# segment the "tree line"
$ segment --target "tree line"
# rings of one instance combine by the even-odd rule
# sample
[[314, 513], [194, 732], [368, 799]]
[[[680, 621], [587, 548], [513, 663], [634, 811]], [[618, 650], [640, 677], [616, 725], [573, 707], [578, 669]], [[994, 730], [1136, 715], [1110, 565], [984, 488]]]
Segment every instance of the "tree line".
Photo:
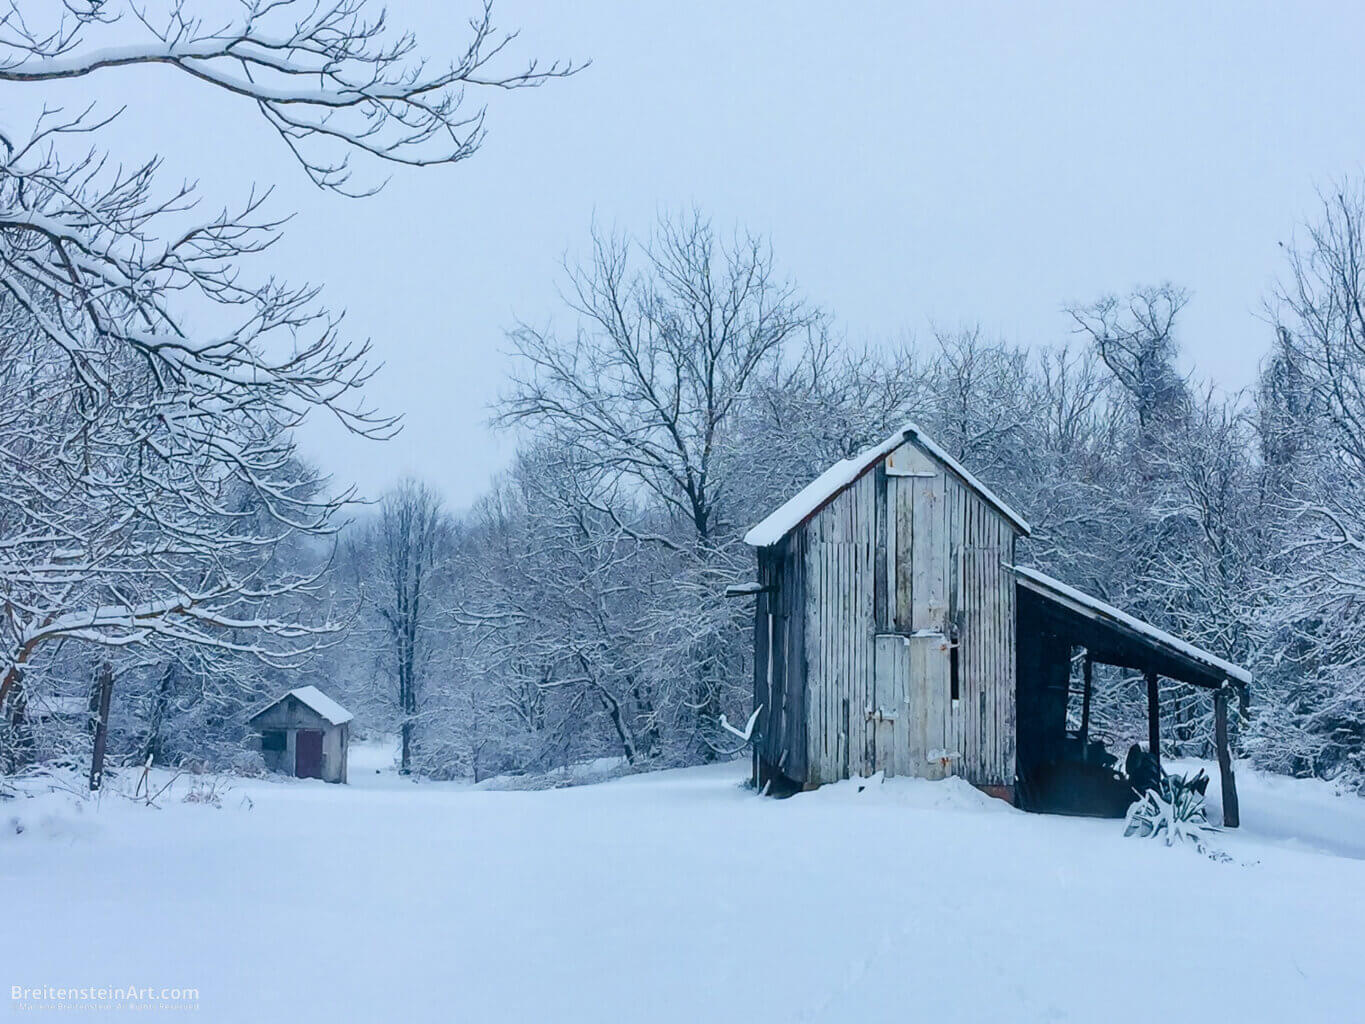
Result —
[[[1355, 183], [1328, 194], [1297, 245], [1288, 246], [1280, 284], [1266, 299], [1264, 326], [1245, 346], [1261, 356], [1255, 387], [1231, 395], [1181, 369], [1180, 328], [1189, 293], [1167, 282], [1067, 308], [1071, 333], [1052, 346], [1027, 349], [967, 327], [895, 347], [854, 347], [837, 337], [830, 318], [781, 275], [767, 243], [748, 234], [720, 235], [701, 213], [665, 218], [645, 237], [593, 234], [589, 259], [565, 271], [566, 325], [562, 333], [518, 324], [508, 335], [517, 368], [493, 414], [521, 442], [512, 465], [468, 511], [450, 512], [427, 486], [404, 483], [356, 533], [343, 554], [373, 656], [374, 714], [405, 729], [410, 770], [441, 776], [540, 771], [601, 755], [640, 765], [677, 765], [726, 756], [735, 744], [717, 719], [743, 720], [750, 709], [751, 609], [723, 598], [724, 585], [753, 578], [753, 556], [741, 534], [824, 468], [913, 419], [1029, 518], [1035, 530], [1018, 557], [1254, 671], [1257, 680], [1236, 743], [1257, 765], [1277, 771], [1361, 780], [1365, 695], [1358, 670], [1365, 549], [1365, 326], [1360, 257], [1365, 196]], [[1098, 671], [1095, 726], [1118, 749], [1145, 736], [1145, 683], [1133, 674], [1107, 668]], [[1165, 741], [1178, 753], [1209, 755], [1212, 701], [1192, 688], [1170, 683]], [[425, 523], [424, 542], [413, 549], [407, 522]], [[395, 615], [410, 615], [402, 639], [392, 629]], [[424, 588], [422, 613], [405, 592]]]
[[[824, 468], [913, 418], [1035, 525], [1019, 557], [1253, 670], [1257, 683], [1236, 743], [1258, 765], [1280, 771], [1365, 781], [1361, 595], [1365, 593], [1365, 193], [1357, 180], [1332, 190], [1286, 253], [1278, 284], [1244, 347], [1260, 364], [1255, 387], [1231, 395], [1181, 369], [1182, 288], [1161, 282], [1069, 307], [1070, 332], [1053, 345], [1026, 349], [969, 326], [894, 346], [851, 344], [790, 278], [763, 237], [717, 230], [700, 211], [666, 217], [642, 236], [593, 231], [587, 255], [558, 281], [566, 305], [555, 329], [516, 324], [507, 337], [515, 366], [492, 420], [518, 440], [514, 460], [469, 508], [453, 511], [429, 485], [409, 480], [353, 515], [352, 494], [299, 456], [293, 433], [305, 416], [328, 415], [381, 444], [398, 423], [363, 400], [374, 362], [312, 285], [290, 284], [256, 269], [284, 223], [261, 190], [207, 215], [193, 186], [166, 183], [159, 160], [115, 167], [102, 144], [118, 117], [41, 106], [28, 123], [0, 128], [0, 754], [7, 773], [105, 748], [118, 760], [258, 769], [244, 718], [263, 699], [312, 681], [354, 708], [367, 728], [399, 735], [403, 770], [435, 777], [541, 772], [600, 756], [647, 768], [729, 757], [736, 741], [716, 723], [750, 712], [750, 609], [722, 592], [754, 572], [742, 532]], [[129, 66], [150, 65], [241, 101], [319, 188], [361, 197], [379, 185], [374, 168], [457, 164], [483, 140], [478, 92], [536, 85], [575, 69], [505, 66], [511, 37], [498, 34], [485, 6], [456, 61], [435, 66], [367, 0], [247, 2], [223, 25], [171, 1], [155, 9], [108, 2], [16, 5], [0, 17], [0, 88], [37, 97], [53, 82], [98, 84]], [[1143, 733], [1141, 683], [1107, 669], [1098, 676], [1093, 728], [1119, 745]], [[1178, 751], [1207, 753], [1208, 698], [1173, 688], [1166, 740]]]
[[188, 183], [168, 180], [159, 157], [123, 164], [109, 156], [123, 111], [102, 104], [108, 83], [139, 68], [217, 95], [286, 150], [304, 179], [328, 193], [358, 197], [374, 192], [391, 166], [450, 166], [473, 156], [485, 135], [479, 95], [542, 84], [576, 69], [508, 64], [513, 36], [496, 31], [489, 4], [477, 12], [453, 61], [432, 61], [369, 0], [249, 0], [233, 5], [97, 0], [15, 1], [0, 11], [0, 80], [8, 115], [0, 129], [0, 716], [0, 759], [11, 771], [61, 747], [66, 706], [91, 677], [114, 697], [100, 700], [94, 748], [130, 753], [183, 757], [236, 727], [242, 701], [265, 691], [341, 637], [350, 618], [328, 598], [328, 561], [315, 557], [319, 543], [336, 534], [351, 495], [299, 458], [292, 432], [308, 415], [334, 416], [348, 431], [379, 440], [391, 435], [397, 421], [365, 404], [364, 388], [374, 370], [368, 343], [349, 338], [341, 319], [313, 285], [288, 282], [260, 267], [288, 219], [267, 190], [247, 185], [236, 200], [219, 206]]

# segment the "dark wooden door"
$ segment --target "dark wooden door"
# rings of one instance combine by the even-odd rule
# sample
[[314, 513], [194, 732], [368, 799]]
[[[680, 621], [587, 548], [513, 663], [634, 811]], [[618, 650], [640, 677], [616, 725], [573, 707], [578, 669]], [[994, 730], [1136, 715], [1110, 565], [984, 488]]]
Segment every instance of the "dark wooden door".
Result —
[[322, 778], [322, 749], [323, 733], [318, 730], [298, 730], [296, 734], [296, 776], [302, 778]]

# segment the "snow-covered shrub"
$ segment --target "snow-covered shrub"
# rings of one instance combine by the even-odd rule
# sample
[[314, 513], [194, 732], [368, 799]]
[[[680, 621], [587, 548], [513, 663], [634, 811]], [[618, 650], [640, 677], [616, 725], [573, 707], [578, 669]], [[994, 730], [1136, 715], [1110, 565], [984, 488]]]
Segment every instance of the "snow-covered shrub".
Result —
[[225, 769], [235, 776], [253, 778], [262, 778], [270, 774], [266, 767], [260, 750], [254, 746], [236, 751], [229, 760]]
[[222, 796], [231, 789], [218, 779], [206, 780], [197, 778], [190, 786], [182, 799], [183, 803], [192, 803], [203, 804], [218, 808], [222, 808]]
[[1204, 798], [1204, 789], [1208, 778], [1202, 770], [1194, 776], [1168, 775], [1163, 777], [1159, 791], [1150, 788], [1130, 806], [1126, 819], [1124, 835], [1145, 838], [1163, 838], [1168, 846], [1189, 844], [1201, 852], [1206, 851], [1208, 833], [1216, 830], [1207, 820]]

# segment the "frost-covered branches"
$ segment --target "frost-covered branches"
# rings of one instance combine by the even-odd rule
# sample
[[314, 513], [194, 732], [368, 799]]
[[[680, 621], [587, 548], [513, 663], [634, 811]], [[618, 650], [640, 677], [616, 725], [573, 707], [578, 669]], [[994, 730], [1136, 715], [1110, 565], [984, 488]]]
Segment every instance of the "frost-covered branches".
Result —
[[[252, 652], [267, 660], [287, 660], [320, 641], [315, 632], [276, 612], [282, 600], [316, 582], [317, 568], [293, 571], [275, 562], [275, 548], [294, 532], [325, 529], [336, 499], [319, 495], [317, 479], [294, 459], [292, 442], [268, 417], [252, 420], [252, 408], [198, 410], [195, 430], [217, 430], [213, 443], [178, 427], [175, 415], [212, 396], [168, 389], [145, 358], [90, 329], [74, 355], [38, 330], [27, 308], [0, 296], [0, 482], [0, 636], [4, 642], [0, 698], [8, 697], [22, 667], [42, 645], [66, 638], [120, 647], [151, 640], [212, 644], [225, 651]], [[42, 297], [48, 308], [62, 309], [58, 299]], [[258, 635], [271, 634], [278, 643], [261, 645]]]
[[462, 562], [456, 619], [468, 640], [470, 677], [481, 679], [489, 721], [481, 728], [497, 739], [490, 759], [520, 757], [522, 765], [544, 767], [570, 752], [586, 757], [611, 751], [634, 764], [661, 756], [664, 733], [671, 735], [683, 708], [684, 679], [656, 672], [657, 608], [662, 591], [677, 582], [672, 572], [681, 555], [674, 549], [638, 539], [630, 534], [659, 529], [631, 505], [616, 505], [611, 516], [582, 501], [581, 469], [570, 450], [546, 442], [526, 450], [513, 470], [476, 509]]
[[715, 532], [728, 481], [717, 477], [716, 465], [746, 391], [819, 319], [777, 276], [766, 244], [751, 235], [721, 243], [708, 223], [697, 213], [678, 220], [662, 219], [654, 235], [642, 244], [594, 233], [591, 263], [568, 271], [567, 303], [580, 322], [572, 338], [521, 324], [510, 336], [519, 364], [500, 410], [501, 423], [549, 431], [573, 447], [587, 468], [607, 471], [638, 484], [688, 523], [703, 542]]
[[450, 574], [455, 542], [453, 522], [438, 495], [427, 486], [407, 479], [383, 495], [377, 513], [354, 537], [349, 558], [358, 577], [357, 595], [370, 617], [378, 663], [391, 688], [388, 702], [396, 707], [401, 744], [400, 768], [405, 774], [412, 766], [414, 733], [422, 710], [423, 684], [433, 661], [433, 653], [443, 647], [450, 608]]
[[[743, 473], [753, 466], [757, 449], [746, 450], [740, 422], [751, 410], [750, 395], [795, 360], [798, 346], [819, 330], [820, 318], [777, 274], [767, 244], [750, 235], [723, 243], [700, 214], [663, 221], [643, 244], [594, 233], [591, 262], [568, 271], [567, 303], [579, 322], [573, 337], [522, 325], [510, 335], [518, 363], [498, 420], [537, 433], [571, 461], [575, 502], [628, 542], [649, 544], [667, 552], [676, 601], [653, 627], [659, 633], [649, 657], [670, 660], [687, 693], [672, 704], [690, 724], [698, 750], [710, 752], [727, 692], [734, 689], [739, 666], [723, 636], [733, 628], [733, 610], [715, 608], [710, 601], [734, 573], [744, 571], [749, 555], [737, 546]], [[592, 659], [584, 657], [583, 673], [596, 674]]]
[[1280, 323], [1284, 353], [1321, 403], [1324, 427], [1331, 431], [1331, 442], [1360, 469], [1365, 468], [1365, 183], [1345, 182], [1333, 194], [1323, 196], [1319, 219], [1305, 229], [1306, 239], [1287, 248], [1289, 271], [1277, 292], [1272, 309]]
[[163, 67], [238, 98], [271, 126], [318, 186], [342, 192], [372, 191], [352, 187], [351, 156], [361, 152], [380, 161], [417, 166], [459, 162], [475, 153], [484, 138], [485, 107], [467, 103], [467, 91], [526, 88], [573, 73], [572, 64], [499, 66], [516, 33], [500, 33], [493, 24], [491, 0], [470, 23], [470, 32], [456, 57], [436, 64], [420, 56], [414, 35], [389, 28], [386, 10], [369, 0], [239, 0], [213, 4], [175, 0], [148, 4], [119, 0], [76, 4], [13, 4], [0, 18], [0, 82], [36, 83], [104, 76], [135, 65]]
[[1158, 286], [1137, 288], [1123, 299], [1108, 295], [1087, 306], [1073, 306], [1067, 310], [1076, 325], [1076, 331], [1091, 342], [1119, 386], [1130, 396], [1145, 448], [1160, 433], [1162, 423], [1180, 418], [1187, 403], [1186, 383], [1174, 364], [1178, 349], [1175, 334], [1177, 319], [1190, 297], [1185, 290], [1167, 283]]
[[456, 57], [439, 68], [420, 59], [413, 36], [389, 31], [383, 11], [365, 0], [263, 0], [210, 4], [86, 0], [52, 4], [11, 1], [0, 12], [0, 92], [42, 100], [58, 80], [90, 96], [73, 114], [48, 105], [29, 125], [0, 125], [0, 596], [0, 709], [44, 646], [72, 641], [119, 649], [154, 643], [164, 649], [192, 647], [226, 665], [246, 656], [267, 665], [293, 664], [333, 639], [341, 619], [320, 589], [327, 556], [297, 540], [332, 534], [351, 492], [337, 489], [297, 457], [292, 431], [309, 415], [330, 415], [356, 434], [382, 439], [396, 430], [396, 419], [370, 410], [361, 393], [374, 371], [367, 342], [350, 340], [316, 288], [252, 271], [252, 261], [276, 241], [285, 215], [270, 210], [270, 192], [251, 189], [242, 201], [210, 213], [191, 185], [165, 185], [156, 158], [126, 167], [105, 159], [102, 141], [120, 122], [94, 111], [107, 79], [135, 66], [162, 67], [239, 98], [281, 135], [314, 183], [353, 193], [348, 157], [357, 153], [395, 164], [453, 163], [472, 154], [482, 137], [482, 111], [463, 106], [466, 88], [532, 86], [569, 68], [493, 70], [512, 37], [497, 35], [485, 5]]
[[106, 171], [93, 155], [68, 164], [52, 143], [11, 146], [10, 159], [0, 162], [0, 343], [7, 349], [0, 412], [11, 426], [0, 460], [8, 526], [2, 539], [7, 652], [0, 676], [2, 701], [36, 647], [60, 636], [120, 646], [159, 636], [256, 650], [253, 641], [221, 639], [225, 632], [257, 629], [272, 633], [294, 652], [305, 631], [270, 614], [271, 602], [312, 582], [312, 574], [281, 574], [270, 569], [271, 549], [293, 532], [325, 532], [346, 495], [326, 495], [317, 477], [298, 464], [290, 431], [313, 409], [329, 411], [357, 432], [383, 436], [394, 423], [359, 404], [359, 391], [373, 370], [365, 363], [366, 346], [345, 343], [313, 290], [246, 278], [241, 262], [270, 243], [274, 225], [257, 219], [262, 197], [252, 197], [239, 215], [221, 214], [194, 227], [171, 228], [188, 209], [187, 192], [157, 198], [154, 161], [131, 172]]
[[1265, 658], [1266, 702], [1251, 740], [1258, 757], [1277, 769], [1365, 779], [1365, 687], [1361, 687], [1362, 651], [1365, 646], [1365, 396], [1365, 193], [1360, 182], [1345, 182], [1322, 198], [1320, 213], [1299, 241], [1286, 248], [1288, 269], [1270, 306], [1277, 326], [1276, 346], [1262, 368], [1258, 412], [1266, 494], [1275, 514], [1257, 627]]

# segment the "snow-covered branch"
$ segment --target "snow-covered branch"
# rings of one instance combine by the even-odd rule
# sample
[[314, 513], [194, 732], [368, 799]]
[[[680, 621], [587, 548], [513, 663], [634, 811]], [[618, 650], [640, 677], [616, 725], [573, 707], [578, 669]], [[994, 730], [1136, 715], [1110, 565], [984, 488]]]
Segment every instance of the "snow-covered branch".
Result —
[[576, 65], [557, 61], [543, 67], [534, 59], [518, 67], [501, 67], [517, 33], [500, 33], [494, 24], [490, 0], [472, 20], [461, 52], [452, 60], [436, 63], [421, 56], [415, 35], [391, 29], [385, 9], [368, 0], [253, 0], [209, 13], [184, 0], [147, 4], [111, 0], [79, 12], [56, 5], [50, 13], [14, 6], [0, 21], [0, 82], [35, 84], [108, 75], [133, 66], [159, 66], [239, 98], [267, 122], [318, 186], [357, 195], [374, 189], [352, 185], [351, 155], [363, 152], [379, 161], [416, 166], [455, 163], [471, 156], [484, 140], [485, 107], [467, 104], [469, 91], [529, 88], [574, 73]]

